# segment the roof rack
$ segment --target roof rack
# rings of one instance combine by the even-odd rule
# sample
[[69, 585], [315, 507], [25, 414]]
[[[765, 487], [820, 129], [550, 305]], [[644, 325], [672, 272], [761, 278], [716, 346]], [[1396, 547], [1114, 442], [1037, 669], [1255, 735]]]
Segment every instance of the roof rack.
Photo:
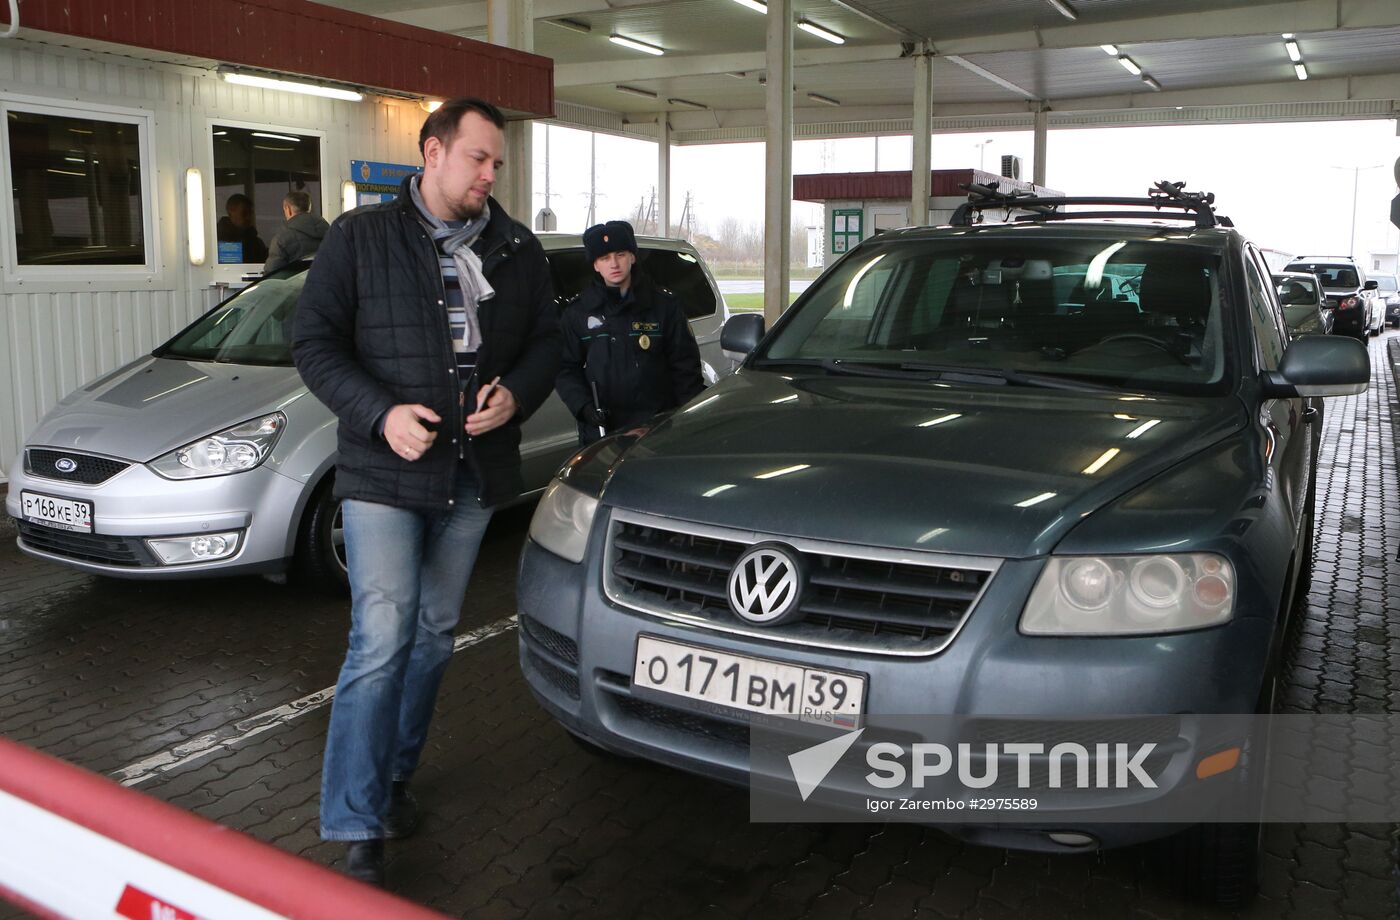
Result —
[[[1213, 207], [1214, 193], [1185, 191], [1185, 182], [1164, 181], [1155, 182], [1145, 198], [1117, 197], [1043, 197], [1018, 189], [1002, 193], [996, 184], [963, 183], [959, 186], [968, 192], [969, 200], [956, 209], [949, 223], [955, 226], [973, 226], [982, 222], [984, 210], [1004, 209], [1010, 222], [1035, 222], [1055, 220], [1119, 218], [1140, 219], [1151, 217], [1192, 221], [1198, 228], [1233, 227], [1232, 221], [1226, 216], [1217, 214]], [[1107, 210], [1063, 211], [1065, 205], [1084, 205], [1139, 208], [1139, 210]], [[1156, 214], [1147, 213], [1144, 209], [1152, 209]]]

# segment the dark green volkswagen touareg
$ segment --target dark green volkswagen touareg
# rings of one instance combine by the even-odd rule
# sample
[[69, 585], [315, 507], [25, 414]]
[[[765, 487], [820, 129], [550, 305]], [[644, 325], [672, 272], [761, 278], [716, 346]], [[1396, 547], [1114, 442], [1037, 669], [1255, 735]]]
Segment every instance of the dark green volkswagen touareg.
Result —
[[[1289, 609], [1309, 571], [1323, 397], [1363, 392], [1370, 364], [1360, 343], [1335, 337], [1289, 337], [1265, 260], [1202, 196], [1162, 182], [1148, 199], [1007, 199], [981, 189], [947, 227], [895, 230], [866, 241], [834, 263], [765, 336], [760, 316], [733, 316], [724, 329], [724, 348], [747, 355], [741, 369], [652, 427], [607, 439], [570, 459], [545, 495], [532, 523], [519, 577], [520, 661], [533, 694], [572, 734], [594, 746], [738, 783], [750, 782], [749, 714], [817, 713], [839, 726], [876, 712], [1062, 717], [1269, 712]], [[1219, 901], [1242, 901], [1253, 892], [1258, 830], [1235, 824], [1194, 827], [1183, 863], [1189, 887]], [[1122, 846], [1181, 829], [1136, 821], [1081, 828], [1047, 812], [1042, 823], [950, 827], [975, 841], [1046, 850]], [[1247, 754], [1209, 777], [1195, 766], [1207, 754], [1164, 719], [1156, 723], [1180, 784], [1211, 783], [1225, 796], [1251, 764]]]

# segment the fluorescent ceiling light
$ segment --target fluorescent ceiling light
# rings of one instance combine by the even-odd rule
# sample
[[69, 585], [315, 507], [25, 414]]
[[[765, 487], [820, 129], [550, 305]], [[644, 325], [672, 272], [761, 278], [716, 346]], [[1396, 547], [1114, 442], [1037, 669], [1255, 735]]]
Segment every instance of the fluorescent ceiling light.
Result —
[[845, 37], [803, 19], [798, 21], [798, 27], [807, 32], [834, 44], [845, 44]]
[[1047, 0], [1050, 6], [1067, 19], [1074, 20], [1078, 20], [1078, 13], [1064, 0]]
[[1299, 63], [1295, 65], [1295, 74], [1300, 81], [1307, 80], [1308, 78], [1308, 73], [1304, 63]]
[[1122, 56], [1117, 59], [1120, 64], [1134, 76], [1139, 76], [1142, 72], [1140, 67], [1130, 58], [1126, 56]]
[[1298, 64], [1302, 60], [1299, 46], [1297, 42], [1291, 39], [1284, 42], [1286, 49], [1291, 61]]
[[836, 99], [819, 94], [810, 92], [806, 94], [808, 99], [812, 101], [832, 106], [840, 106], [841, 102]]
[[755, 11], [766, 14], [767, 10], [766, 4], [757, 0], [734, 0], [739, 4]]
[[621, 46], [644, 53], [657, 56], [661, 56], [665, 53], [663, 48], [615, 34], [610, 36], [610, 41]]
[[680, 98], [668, 98], [667, 101], [669, 104], [693, 109], [704, 110], [708, 108], [706, 105], [696, 102]]
[[1295, 38], [1295, 33], [1282, 33], [1281, 36], [1284, 40], [1290, 40]]
[[1143, 82], [1155, 91], [1160, 91], [1162, 88], [1161, 84], [1149, 75], [1144, 74], [1141, 78]]
[[713, 497], [725, 491], [735, 488], [735, 484], [723, 484], [712, 488], [702, 493], [702, 497]]
[[591, 26], [583, 22], [566, 18], [547, 20], [546, 21], [556, 26], [579, 33], [586, 34], [591, 33]]
[[961, 413], [951, 413], [919, 423], [917, 427], [925, 428], [932, 427], [955, 420], [963, 416]]
[[739, 72], [727, 72], [728, 76], [738, 79], [747, 79], [747, 73], [741, 71]]
[[224, 72], [220, 75], [226, 82], [259, 88], [306, 94], [347, 101], [359, 102], [364, 98], [362, 93], [339, 88], [232, 72]]
[[1119, 50], [1117, 46], [1113, 44], [1103, 44], [1099, 46], [1106, 53], [1111, 56], [1117, 57], [1119, 53]]
[[1120, 448], [1109, 448], [1092, 463], [1082, 471], [1084, 474], [1091, 475], [1096, 473], [1116, 457], [1120, 452]]
[[647, 90], [625, 85], [615, 85], [615, 89], [619, 92], [644, 98], [654, 99], [658, 98], [658, 94]]
[[257, 137], [287, 141], [292, 142], [299, 142], [299, 138], [291, 136], [282, 135], [278, 134], [255, 131], [251, 132], [252, 136]]

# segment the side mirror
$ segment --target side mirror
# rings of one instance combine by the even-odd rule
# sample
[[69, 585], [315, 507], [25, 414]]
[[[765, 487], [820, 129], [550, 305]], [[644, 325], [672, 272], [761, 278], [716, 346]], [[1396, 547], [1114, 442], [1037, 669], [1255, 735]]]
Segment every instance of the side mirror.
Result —
[[744, 313], [731, 316], [725, 323], [721, 332], [721, 349], [735, 359], [742, 359], [754, 350], [764, 335], [766, 326], [762, 313]]
[[1369, 356], [1365, 345], [1349, 337], [1316, 335], [1305, 335], [1293, 341], [1286, 350], [1278, 370], [1265, 373], [1265, 395], [1280, 397], [1322, 397], [1360, 394], [1366, 391], [1371, 374]]
[[1378, 287], [1378, 281], [1370, 280], [1365, 283], [1363, 287], [1364, 290], [1376, 290]]

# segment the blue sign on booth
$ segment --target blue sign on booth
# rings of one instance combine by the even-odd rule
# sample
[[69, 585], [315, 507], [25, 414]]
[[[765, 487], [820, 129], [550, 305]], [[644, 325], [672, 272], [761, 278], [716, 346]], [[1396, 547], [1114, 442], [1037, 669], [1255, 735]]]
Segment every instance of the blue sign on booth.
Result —
[[415, 174], [421, 171], [420, 167], [407, 165], [358, 160], [352, 160], [350, 174], [356, 188], [356, 205], [359, 206], [393, 200], [398, 196], [402, 181], [407, 176]]

